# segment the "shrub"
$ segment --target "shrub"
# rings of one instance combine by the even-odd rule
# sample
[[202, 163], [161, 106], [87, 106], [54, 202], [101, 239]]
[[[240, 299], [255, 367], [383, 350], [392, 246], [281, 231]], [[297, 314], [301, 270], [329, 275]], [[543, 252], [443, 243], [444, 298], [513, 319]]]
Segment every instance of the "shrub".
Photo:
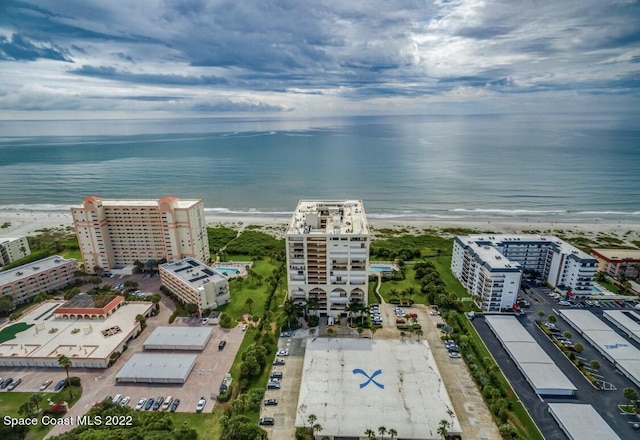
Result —
[[168, 322], [170, 323], [170, 324], [174, 322], [177, 316], [177, 312], [174, 311], [169, 318]]

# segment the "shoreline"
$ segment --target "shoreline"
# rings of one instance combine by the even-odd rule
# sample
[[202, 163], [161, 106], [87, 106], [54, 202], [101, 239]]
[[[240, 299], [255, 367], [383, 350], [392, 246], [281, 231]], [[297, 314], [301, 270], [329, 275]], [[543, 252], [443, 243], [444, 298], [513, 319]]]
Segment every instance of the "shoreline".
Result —
[[[480, 217], [476, 218], [439, 219], [431, 217], [411, 216], [391, 217], [369, 217], [368, 222], [374, 233], [378, 230], [385, 229], [399, 230], [399, 232], [413, 233], [425, 230], [460, 229], [499, 233], [514, 233], [526, 231], [536, 231], [547, 234], [557, 232], [568, 234], [594, 236], [602, 233], [635, 240], [640, 239], [640, 222], [602, 219], [578, 221], [574, 219], [538, 218], [527, 217], [497, 218]], [[10, 211], [0, 211], [0, 225], [10, 222], [10, 227], [0, 228], [0, 236], [10, 237], [36, 234], [38, 230], [73, 226], [70, 212], [58, 211], [12, 210]], [[262, 227], [266, 233], [282, 236], [290, 218], [290, 214], [280, 213], [269, 214], [267, 213], [251, 214], [205, 212], [207, 226], [227, 226], [243, 230], [246, 226], [253, 225]]]

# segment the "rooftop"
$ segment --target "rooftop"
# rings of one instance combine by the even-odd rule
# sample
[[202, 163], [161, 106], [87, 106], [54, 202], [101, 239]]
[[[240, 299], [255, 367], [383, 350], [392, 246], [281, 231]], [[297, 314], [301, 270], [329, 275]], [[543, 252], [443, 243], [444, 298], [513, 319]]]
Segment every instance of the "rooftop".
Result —
[[20, 323], [30, 325], [27, 329], [16, 334], [15, 338], [0, 344], [0, 357], [56, 358], [63, 354], [70, 358], [107, 358], [113, 350], [120, 346], [128, 337], [129, 333], [138, 326], [135, 317], [139, 314], [146, 314], [153, 305], [149, 302], [130, 302], [116, 310], [113, 314], [105, 319], [63, 319], [54, 317], [53, 313], [65, 303], [61, 301], [48, 301], [42, 303], [24, 315], [19, 320], [6, 324], [9, 326]]
[[425, 341], [405, 341], [389, 340], [318, 338], [307, 342], [297, 413], [296, 426], [304, 425], [309, 414], [315, 414], [326, 435], [361, 438], [366, 429], [375, 429], [379, 426], [397, 429], [399, 439], [441, 439], [437, 432], [439, 421], [444, 418], [452, 423], [449, 432], [453, 434], [461, 433], [460, 425], [430, 349]]
[[477, 243], [493, 247], [499, 247], [522, 244], [522, 245], [531, 244], [545, 244], [553, 247], [563, 254], [574, 255], [583, 259], [593, 259], [593, 257], [555, 236], [551, 235], [527, 234], [471, 234], [473, 235], [462, 236], [458, 238], [465, 244]]
[[72, 259], [66, 259], [60, 256], [52, 256], [29, 263], [12, 269], [0, 272], [0, 285], [2, 285], [22, 279], [27, 279], [32, 276], [41, 272], [56, 268], [75, 261]]
[[162, 382], [184, 382], [187, 378], [196, 362], [197, 355], [193, 354], [176, 354], [138, 353], [133, 355], [129, 361], [120, 369], [116, 375], [116, 381]]
[[[173, 203], [177, 203], [177, 208], [188, 208], [201, 202], [201, 200], [189, 199], [184, 200], [173, 197], [165, 197], [157, 200], [147, 199], [134, 199], [130, 200], [118, 199], [101, 199], [100, 197], [90, 196], [84, 200], [94, 201], [101, 200], [104, 208], [117, 208], [132, 207], [136, 208], [143, 207], [148, 207], [157, 208], [161, 202], [165, 201]], [[71, 206], [72, 209], [77, 208], [83, 209], [83, 205]]]
[[468, 245], [475, 252], [485, 265], [494, 270], [520, 270], [521, 267], [519, 263], [512, 261], [507, 258], [495, 247], [487, 245], [484, 245], [473, 242]]
[[592, 253], [596, 254], [605, 258], [609, 260], [613, 260], [640, 261], [640, 249], [592, 249]]
[[145, 349], [154, 348], [171, 347], [175, 348], [180, 347], [189, 348], [199, 346], [204, 347], [211, 337], [213, 330], [211, 327], [188, 327], [166, 326], [162, 326], [156, 328], [151, 335], [148, 336], [143, 345]]
[[298, 205], [293, 215], [286, 234], [310, 234], [319, 233], [323, 234], [362, 235], [370, 234], [365, 212], [363, 202], [359, 200], [324, 201], [316, 200], [301, 200]]
[[198, 290], [203, 284], [214, 281], [220, 281], [228, 279], [224, 275], [201, 262], [193, 258], [189, 257], [172, 263], [166, 263], [161, 265], [160, 268], [169, 272], [180, 279], [185, 283]]
[[549, 403], [549, 410], [553, 416], [571, 440], [594, 439], [620, 440], [620, 438], [600, 415], [591, 405], [574, 403]]

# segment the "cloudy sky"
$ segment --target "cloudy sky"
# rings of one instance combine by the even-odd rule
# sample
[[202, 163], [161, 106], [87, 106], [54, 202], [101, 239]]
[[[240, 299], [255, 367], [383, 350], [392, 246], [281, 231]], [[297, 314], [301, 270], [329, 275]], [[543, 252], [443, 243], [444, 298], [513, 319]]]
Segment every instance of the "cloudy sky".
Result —
[[166, 113], [180, 114], [280, 114], [303, 115], [332, 114], [533, 111], [634, 111], [640, 104], [640, 1], [625, 0], [187, 0], [0, 0], [0, 117], [6, 119], [47, 115], [120, 115]]

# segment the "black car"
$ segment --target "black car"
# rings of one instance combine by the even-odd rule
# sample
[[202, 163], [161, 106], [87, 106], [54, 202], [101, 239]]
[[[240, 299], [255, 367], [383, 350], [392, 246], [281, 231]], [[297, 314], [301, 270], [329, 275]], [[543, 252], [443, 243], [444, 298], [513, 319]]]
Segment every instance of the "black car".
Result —
[[56, 383], [56, 384], [54, 388], [54, 391], [59, 391], [64, 387], [65, 383], [65, 381], [67, 380], [63, 379]]
[[268, 417], [264, 417], [259, 419], [259, 424], [262, 425], [274, 425], [275, 420], [273, 419], [275, 418]]
[[164, 400], [164, 397], [160, 396], [158, 396], [153, 405], [153, 409], [154, 411], [159, 410]]
[[276, 359], [273, 361], [273, 365], [276, 366], [280, 366], [285, 365], [285, 361], [282, 359]]
[[177, 409], [180, 403], [180, 399], [174, 399], [170, 407], [170, 412], [175, 412]]
[[22, 379], [18, 379], [14, 381], [8, 386], [8, 390], [12, 390], [16, 388], [22, 381]]
[[226, 342], [227, 341], [224, 340], [220, 341], [220, 342], [218, 346], [219, 351], [220, 350], [224, 349], [225, 345], [226, 347]]
[[0, 385], [0, 389], [5, 389], [13, 382], [13, 378], [6, 378], [2, 383], [2, 385]]
[[267, 406], [273, 406], [278, 404], [278, 403], [277, 399], [265, 399], [264, 401], [264, 405]]

